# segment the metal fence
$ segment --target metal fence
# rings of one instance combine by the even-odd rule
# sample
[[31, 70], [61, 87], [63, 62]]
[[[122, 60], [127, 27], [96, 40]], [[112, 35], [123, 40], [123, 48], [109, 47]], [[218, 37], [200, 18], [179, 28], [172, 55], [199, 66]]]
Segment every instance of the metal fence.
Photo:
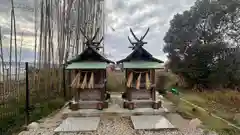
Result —
[[[47, 115], [53, 111], [59, 108], [63, 105], [65, 101], [71, 98], [71, 90], [65, 85], [70, 81], [66, 81], [66, 77], [64, 69], [59, 65], [44, 65], [45, 67], [39, 68], [35, 68], [32, 63], [26, 63], [19, 63], [17, 68], [9, 68], [8, 66], [4, 65], [1, 71], [2, 78], [0, 81], [0, 135], [6, 135], [18, 131], [20, 127], [31, 122], [39, 119]], [[15, 73], [17, 70], [17, 74]], [[6, 72], [2, 71], [5, 70]]]

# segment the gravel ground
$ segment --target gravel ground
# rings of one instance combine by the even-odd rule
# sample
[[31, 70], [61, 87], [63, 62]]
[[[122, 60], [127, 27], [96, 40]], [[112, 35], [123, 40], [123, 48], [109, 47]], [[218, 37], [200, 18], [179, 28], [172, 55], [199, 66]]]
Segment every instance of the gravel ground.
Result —
[[[97, 130], [98, 131], [89, 132], [69, 133], [62, 133], [58, 134], [54, 133], [54, 131], [57, 127], [57, 126], [61, 124], [62, 120], [62, 111], [59, 111], [59, 112], [44, 119], [40, 121], [39, 127], [35, 129], [36, 130], [31, 129], [28, 131], [24, 131], [18, 134], [19, 135], [217, 135], [215, 134], [204, 134], [203, 130], [201, 129], [187, 129], [185, 128], [186, 126], [181, 127], [181, 130], [170, 130], [152, 131], [138, 130], [134, 130], [133, 127], [132, 123], [130, 119], [126, 117], [114, 116], [102, 116], [101, 119], [99, 126]], [[172, 124], [177, 124], [174, 126], [184, 125], [182, 120], [175, 117], [167, 117], [167, 119], [169, 119]]]
[[31, 129], [27, 131], [23, 131], [17, 135], [205, 135], [202, 130], [199, 129], [191, 130], [190, 129], [178, 131], [174, 130], [168, 130], [154, 131], [134, 130], [131, 122], [129, 118], [116, 116], [102, 116], [101, 119], [99, 126], [97, 130], [98, 131], [89, 132], [69, 133], [62, 133], [58, 134], [54, 133], [54, 129], [59, 125], [60, 125], [62, 120], [61, 117], [61, 112], [53, 116], [44, 119], [40, 121], [39, 127], [35, 129]]

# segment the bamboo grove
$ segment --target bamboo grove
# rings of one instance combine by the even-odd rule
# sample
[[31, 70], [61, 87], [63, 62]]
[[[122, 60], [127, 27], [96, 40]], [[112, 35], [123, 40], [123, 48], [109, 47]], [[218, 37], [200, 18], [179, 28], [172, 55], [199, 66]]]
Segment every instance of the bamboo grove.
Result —
[[[34, 7], [29, 10], [34, 16], [34, 43], [32, 43], [31, 47], [34, 52], [34, 57], [32, 60], [31, 68], [35, 70], [30, 75], [30, 79], [33, 89], [39, 89], [43, 86], [46, 92], [49, 88], [56, 87], [55, 89], [61, 88], [61, 84], [53, 79], [60, 80], [62, 79], [62, 65], [70, 58], [80, 53], [85, 47], [83, 43], [85, 42], [84, 36], [81, 32], [81, 29], [85, 35], [92, 35], [100, 27], [100, 31], [96, 39], [100, 40], [104, 33], [104, 0], [34, 0]], [[24, 69], [22, 58], [22, 51], [25, 46], [23, 43], [24, 37], [24, 31], [17, 31], [16, 23], [18, 16], [15, 15], [17, 1], [11, 0], [11, 9], [10, 13], [11, 17], [11, 22], [9, 22], [11, 27], [9, 44], [7, 48], [9, 48], [9, 54], [4, 53], [4, 46], [6, 46], [2, 41], [3, 34], [0, 29], [0, 54], [1, 64], [0, 62], [1, 71], [0, 96], [7, 98], [6, 94], [11, 96], [11, 91], [15, 90], [19, 91], [21, 88], [21, 74], [23, 74], [20, 70]], [[21, 41], [17, 43], [17, 36], [21, 36]], [[104, 46], [99, 51], [104, 54]], [[103, 46], [104, 42], [100, 45]], [[17, 33], [23, 33], [20, 35]]]

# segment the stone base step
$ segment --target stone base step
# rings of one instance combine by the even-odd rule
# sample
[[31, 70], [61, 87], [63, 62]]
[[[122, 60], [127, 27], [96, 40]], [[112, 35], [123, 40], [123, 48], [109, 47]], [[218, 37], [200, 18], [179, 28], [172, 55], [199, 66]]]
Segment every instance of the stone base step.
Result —
[[153, 101], [151, 100], [134, 100], [132, 101], [135, 105], [135, 108], [152, 108]]
[[127, 108], [131, 110], [137, 108], [151, 108], [158, 109], [162, 107], [161, 102], [155, 102], [152, 100], [135, 100], [129, 101], [125, 100], [123, 104], [124, 104], [124, 108]]
[[130, 110], [122, 108], [119, 105], [115, 104], [114, 105], [110, 105], [109, 108], [103, 109], [104, 110], [90, 109], [80, 109], [76, 111], [73, 111], [67, 108], [63, 111], [63, 118], [72, 117], [95, 117], [105, 115], [112, 115], [125, 116], [142, 115], [164, 115], [169, 112], [168, 111], [166, 108], [153, 109], [151, 108], [135, 108], [134, 110]]
[[99, 107], [101, 106], [103, 108], [107, 108], [108, 106], [108, 101], [103, 101], [105, 102], [101, 101], [77, 101], [79, 102], [75, 102], [69, 105], [70, 108], [72, 108], [72, 110], [81, 109], [100, 109]]
[[97, 104], [101, 102], [99, 101], [79, 101], [78, 103], [79, 105], [79, 109], [96, 109], [97, 108]]

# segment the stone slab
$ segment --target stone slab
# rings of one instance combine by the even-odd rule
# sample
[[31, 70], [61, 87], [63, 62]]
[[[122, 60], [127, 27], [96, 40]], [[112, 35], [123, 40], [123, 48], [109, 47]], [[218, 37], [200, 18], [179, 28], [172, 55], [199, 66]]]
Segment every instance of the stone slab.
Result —
[[176, 129], [166, 118], [160, 115], [152, 115], [154, 116], [147, 115], [149, 116], [145, 115], [147, 116], [131, 116], [132, 124], [133, 122], [134, 129], [142, 129], [149, 130], [166, 129]]
[[56, 132], [74, 132], [93, 131], [97, 130], [98, 126], [100, 122], [100, 118], [98, 117], [80, 117], [82, 118], [74, 117], [70, 117], [66, 119], [53, 131]]

